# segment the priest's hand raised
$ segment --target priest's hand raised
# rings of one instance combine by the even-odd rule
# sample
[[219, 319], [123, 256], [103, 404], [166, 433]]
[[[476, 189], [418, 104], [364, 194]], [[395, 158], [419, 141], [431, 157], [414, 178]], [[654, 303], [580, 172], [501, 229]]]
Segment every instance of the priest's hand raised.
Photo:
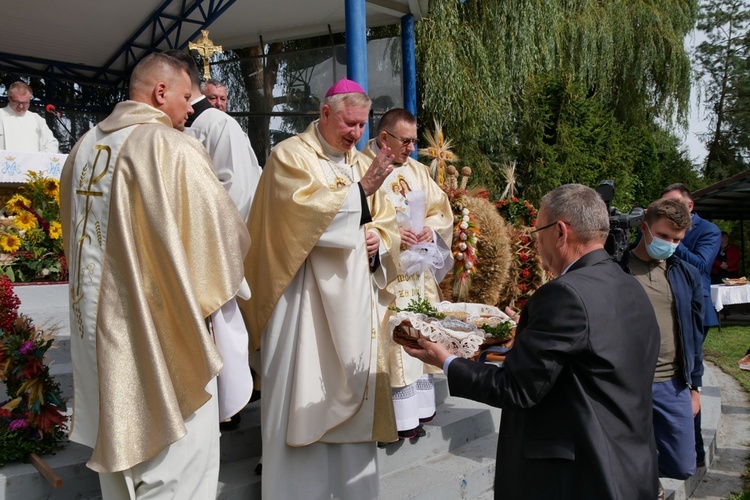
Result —
[[366, 196], [370, 196], [378, 190], [388, 175], [392, 172], [393, 168], [391, 164], [396, 156], [391, 154], [391, 149], [384, 145], [365, 174], [360, 180], [360, 184]]

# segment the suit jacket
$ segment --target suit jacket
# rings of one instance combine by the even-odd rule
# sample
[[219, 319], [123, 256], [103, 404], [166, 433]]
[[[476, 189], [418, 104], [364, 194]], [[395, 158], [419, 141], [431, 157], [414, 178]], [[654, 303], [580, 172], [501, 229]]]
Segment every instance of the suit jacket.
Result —
[[596, 250], [580, 258], [563, 276], [544, 285], [528, 301], [521, 313], [515, 344], [507, 356], [503, 368], [455, 358], [446, 371], [451, 394], [503, 408], [498, 443], [495, 485], [495, 499], [652, 499], [656, 495], [658, 476], [652, 421], [652, 384], [659, 347], [659, 328], [647, 295], [635, 279], [623, 272], [604, 250]]
[[697, 214], [692, 213], [692, 226], [686, 233], [674, 254], [696, 267], [701, 275], [702, 279], [704, 302], [704, 328], [718, 325], [718, 318], [710, 297], [711, 269], [715, 258], [720, 249], [721, 243], [721, 231], [715, 224], [701, 218]]

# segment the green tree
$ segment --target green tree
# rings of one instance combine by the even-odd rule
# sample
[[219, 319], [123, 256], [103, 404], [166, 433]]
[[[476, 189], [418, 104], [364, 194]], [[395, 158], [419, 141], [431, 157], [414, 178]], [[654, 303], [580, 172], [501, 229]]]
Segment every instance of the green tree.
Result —
[[[527, 167], [518, 170], [519, 187], [525, 196], [537, 204], [542, 195], [562, 184], [575, 182], [593, 186], [605, 179], [614, 179], [617, 190], [616, 204], [632, 205], [632, 185], [634, 181], [634, 166], [639, 155], [637, 148], [631, 146], [635, 141], [609, 110], [568, 76], [541, 74], [529, 81], [523, 93], [524, 98], [519, 110], [518, 145], [516, 154], [519, 164]], [[655, 154], [648, 150], [640, 156], [651, 159], [640, 163], [652, 165]]]
[[[530, 88], [528, 82], [543, 73], [564, 75], [586, 98], [585, 106], [597, 104], [611, 116], [603, 129], [614, 134], [616, 124], [629, 128], [650, 127], [658, 118], [666, 122], [684, 121], [690, 93], [690, 60], [683, 46], [684, 36], [692, 29], [697, 13], [697, 2], [693, 0], [551, 0], [544, 2], [505, 2], [497, 1], [431, 2], [430, 16], [417, 25], [417, 55], [421, 104], [420, 119], [423, 125], [431, 124], [433, 118], [440, 119], [448, 136], [454, 138], [460, 157], [474, 168], [476, 179], [494, 191], [504, 184], [493, 165], [515, 159], [516, 150], [526, 148], [525, 163], [519, 161], [518, 167], [527, 183], [543, 177], [526, 170], [537, 168], [530, 155], [533, 145], [518, 145], [517, 124], [534, 111], [522, 109], [532, 101], [541, 102], [523, 94]], [[545, 162], [555, 155], [566, 158], [562, 164], [569, 165], [573, 159], [566, 152], [547, 150]], [[621, 144], [627, 143], [627, 134], [619, 130], [616, 135]], [[622, 151], [615, 155], [622, 160], [634, 151]], [[625, 179], [622, 189], [632, 189], [633, 182]], [[596, 131], [592, 129], [588, 139], [597, 140]], [[555, 142], [557, 148], [565, 147], [565, 143]], [[555, 178], [572, 178], [568, 173]]]
[[697, 28], [705, 33], [707, 39], [698, 46], [695, 52], [699, 79], [703, 87], [704, 101], [710, 112], [710, 129], [704, 140], [708, 151], [704, 167], [704, 176], [711, 181], [718, 181], [748, 168], [747, 159], [750, 152], [750, 108], [747, 103], [750, 98], [750, 64], [747, 59], [750, 54], [750, 7], [745, 0], [703, 0]]

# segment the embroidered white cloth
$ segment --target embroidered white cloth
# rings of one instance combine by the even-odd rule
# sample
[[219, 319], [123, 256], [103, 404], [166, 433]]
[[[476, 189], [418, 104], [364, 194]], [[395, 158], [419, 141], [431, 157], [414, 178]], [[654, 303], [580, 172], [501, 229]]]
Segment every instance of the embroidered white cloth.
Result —
[[419, 335], [441, 345], [454, 355], [465, 358], [473, 356], [484, 341], [483, 332], [474, 326], [453, 318], [441, 320], [429, 317], [423, 314], [408, 312], [398, 312], [389, 319], [387, 330], [391, 332], [404, 321], [408, 320], [412, 326], [409, 330], [410, 335], [416, 338]]
[[711, 298], [716, 311], [721, 311], [725, 305], [728, 305], [744, 303], [750, 303], [750, 285], [730, 286], [720, 284], [718, 285], [711, 285]]
[[[441, 302], [435, 306], [437, 310], [449, 316], [442, 320], [429, 317], [423, 314], [404, 311], [398, 312], [390, 317], [387, 328], [391, 332], [407, 319], [412, 325], [408, 330], [415, 339], [419, 335], [441, 345], [453, 354], [465, 358], [474, 356], [485, 339], [485, 332], [476, 325], [485, 324], [495, 325], [499, 323], [509, 322], [515, 327], [515, 323], [507, 315], [495, 307], [482, 304]], [[451, 314], [460, 315], [459, 319]]]

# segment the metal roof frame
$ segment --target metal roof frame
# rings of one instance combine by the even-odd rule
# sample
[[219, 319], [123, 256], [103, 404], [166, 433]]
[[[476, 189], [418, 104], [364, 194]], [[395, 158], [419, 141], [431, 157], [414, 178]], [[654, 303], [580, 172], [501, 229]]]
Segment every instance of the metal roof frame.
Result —
[[237, 0], [165, 0], [112, 56], [102, 67], [23, 56], [0, 52], [0, 71], [43, 77], [72, 80], [81, 83], [105, 85], [115, 87], [122, 86], [132, 69], [144, 57], [155, 50], [182, 49], [187, 47], [188, 42], [209, 26]]

